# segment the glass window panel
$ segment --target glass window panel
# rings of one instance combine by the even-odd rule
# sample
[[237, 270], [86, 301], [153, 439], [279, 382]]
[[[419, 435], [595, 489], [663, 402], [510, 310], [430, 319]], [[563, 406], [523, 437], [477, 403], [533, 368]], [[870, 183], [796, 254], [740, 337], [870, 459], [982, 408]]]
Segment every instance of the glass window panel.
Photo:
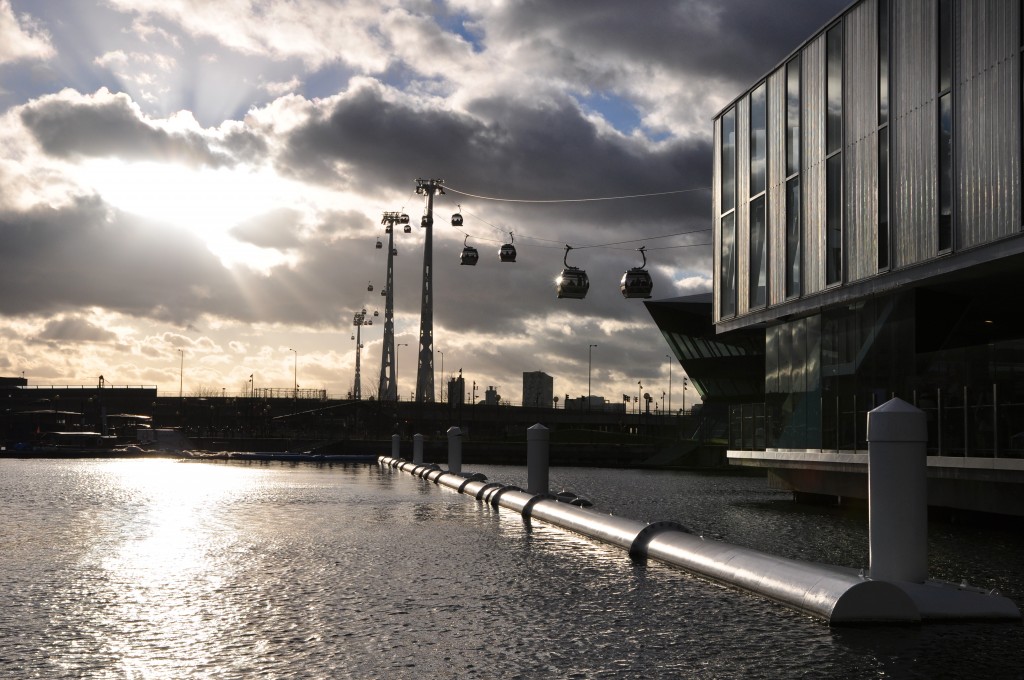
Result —
[[736, 163], [736, 128], [735, 109], [731, 109], [721, 117], [721, 201], [720, 212], [724, 214], [735, 207]]
[[779, 369], [778, 350], [778, 338], [780, 326], [776, 325], [766, 328], [765, 357], [766, 372], [765, 377], [765, 390], [767, 396], [778, 392], [778, 373]]
[[736, 315], [736, 264], [735, 241], [735, 213], [731, 213], [721, 218], [721, 260], [720, 283], [720, 316], [725, 317]]
[[939, 0], [939, 25], [938, 48], [939, 54], [938, 75], [939, 81], [938, 86], [939, 92], [944, 92], [950, 89], [952, 82], [952, 4], [951, 0]]
[[889, 265], [889, 168], [888, 127], [883, 127], [878, 134], [878, 188], [877, 193], [878, 209], [877, 250], [878, 270], [887, 269]]
[[889, 39], [889, 0], [878, 0], [878, 99], [879, 103], [878, 122], [881, 126], [889, 121], [889, 60], [890, 56]]
[[826, 283], [831, 284], [841, 281], [842, 269], [842, 154], [837, 153], [827, 159], [826, 166]]
[[787, 182], [786, 197], [786, 297], [797, 296], [800, 291], [801, 231], [800, 199], [801, 195], [799, 178], [794, 178]]
[[787, 89], [787, 120], [786, 143], [786, 161], [787, 175], [791, 175], [799, 171], [800, 161], [800, 56], [789, 61], [786, 67]]
[[751, 308], [763, 307], [766, 303], [767, 253], [765, 197], [761, 196], [751, 202], [750, 211], [750, 265], [749, 280], [750, 284], [749, 297], [749, 304]]
[[952, 247], [952, 216], [953, 184], [952, 177], [953, 165], [952, 152], [953, 148], [952, 141], [952, 116], [951, 95], [947, 93], [939, 98], [939, 230], [939, 251], [947, 250]]
[[826, 143], [827, 154], [841, 149], [842, 144], [842, 127], [843, 123], [842, 114], [843, 35], [842, 22], [829, 30], [826, 35], [827, 80], [826, 88], [827, 92]]
[[755, 196], [765, 191], [766, 187], [766, 147], [767, 109], [766, 82], [762, 84], [753, 90], [750, 96], [750, 195]]
[[792, 366], [793, 362], [792, 353], [792, 331], [789, 324], [782, 324], [779, 330], [778, 339], [778, 364], [779, 368], [778, 377], [778, 393], [785, 395], [789, 394], [792, 390]]

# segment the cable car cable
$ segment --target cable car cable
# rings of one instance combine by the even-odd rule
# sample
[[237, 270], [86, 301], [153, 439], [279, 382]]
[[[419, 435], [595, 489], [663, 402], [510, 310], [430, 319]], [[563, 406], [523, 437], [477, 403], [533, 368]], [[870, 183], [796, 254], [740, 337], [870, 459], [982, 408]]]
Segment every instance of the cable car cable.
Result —
[[569, 199], [518, 199], [484, 196], [474, 194], [455, 189], [444, 183], [443, 188], [447, 191], [478, 199], [505, 202], [546, 204], [555, 203], [566, 203], [589, 202], [641, 198], [680, 194], [701, 191], [709, 191], [712, 187], [704, 187], [639, 194]]

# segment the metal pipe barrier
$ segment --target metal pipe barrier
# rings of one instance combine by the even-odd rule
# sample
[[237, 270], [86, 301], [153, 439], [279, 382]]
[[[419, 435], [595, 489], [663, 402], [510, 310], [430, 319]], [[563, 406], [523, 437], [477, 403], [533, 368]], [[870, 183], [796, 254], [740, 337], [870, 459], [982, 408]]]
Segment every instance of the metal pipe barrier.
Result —
[[[526, 522], [539, 520], [624, 549], [635, 559], [655, 559], [709, 579], [770, 598], [782, 604], [825, 620], [831, 625], [872, 623], [891, 624], [911, 624], [929, 621], [1021, 621], [1021, 614], [1014, 602], [991, 591], [933, 580], [915, 581], [875, 578], [861, 570], [783, 558], [698, 535], [676, 522], [646, 523], [601, 513], [561, 501], [549, 495], [529, 493], [515, 487], [487, 481], [483, 475], [462, 474], [382, 456], [377, 460], [381, 466], [400, 469], [488, 504], [519, 513]], [[890, 409], [882, 414], [886, 419], [897, 418], [905, 409]], [[899, 425], [887, 421], [886, 432]]]

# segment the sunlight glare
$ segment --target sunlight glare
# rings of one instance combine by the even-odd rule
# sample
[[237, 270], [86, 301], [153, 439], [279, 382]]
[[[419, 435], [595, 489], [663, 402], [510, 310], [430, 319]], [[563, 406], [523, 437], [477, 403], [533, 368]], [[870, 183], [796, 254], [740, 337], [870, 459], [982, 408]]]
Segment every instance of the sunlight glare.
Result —
[[254, 268], [264, 268], [280, 264], [289, 260], [287, 253], [271, 248], [263, 248], [237, 240], [229, 234], [232, 227], [283, 205], [294, 205], [294, 197], [287, 197], [288, 184], [269, 169], [217, 168], [192, 168], [178, 164], [150, 162], [127, 163], [119, 160], [103, 159], [91, 161], [83, 165], [85, 182], [109, 203], [120, 210], [187, 230], [200, 237], [225, 266], [244, 264]]

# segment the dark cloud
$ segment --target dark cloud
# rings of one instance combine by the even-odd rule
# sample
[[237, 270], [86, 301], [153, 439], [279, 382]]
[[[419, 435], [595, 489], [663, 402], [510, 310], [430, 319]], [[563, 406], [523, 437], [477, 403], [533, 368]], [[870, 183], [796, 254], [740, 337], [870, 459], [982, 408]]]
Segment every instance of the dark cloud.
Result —
[[767, 71], [822, 25], [852, 3], [848, 0], [787, 0], [783, 2], [764, 2], [760, 0], [734, 0], [710, 3], [705, 0], [679, 0], [675, 2], [644, 2], [630, 5], [627, 12], [618, 0], [576, 0], [555, 3], [533, 0], [504, 4], [487, 21], [487, 44], [511, 41], [526, 41], [525, 51], [545, 55], [557, 75], [597, 87], [610, 85], [622, 75], [616, 65], [658, 65], [687, 78], [706, 78], [734, 84], [739, 90]]
[[73, 316], [69, 316], [48, 321], [38, 336], [38, 339], [49, 342], [107, 342], [115, 340], [117, 337], [115, 333], [95, 325], [85, 319]]
[[[387, 100], [379, 89], [363, 86], [338, 99], [333, 109], [292, 132], [280, 161], [284, 169], [309, 181], [337, 183], [343, 181], [351, 187], [386, 188], [402, 192], [412, 190], [415, 177], [441, 178], [454, 187], [471, 193], [542, 200], [624, 195], [709, 186], [711, 146], [706, 140], [678, 141], [653, 148], [635, 139], [601, 135], [568, 99], [560, 104], [528, 106], [520, 102], [496, 99], [478, 100], [471, 105], [469, 115], [437, 109], [420, 109]], [[677, 195], [674, 200], [646, 203], [642, 213], [626, 202], [562, 204], [556, 208], [537, 203], [518, 215], [536, 215], [538, 221], [572, 221], [613, 225], [627, 219], [638, 222], [708, 220], [708, 194]], [[447, 199], [450, 210], [461, 197], [451, 193]], [[342, 178], [336, 167], [351, 168]]]
[[232, 157], [243, 162], [255, 162], [266, 156], [268, 149], [265, 139], [249, 130], [240, 129], [232, 131], [226, 135], [220, 145], [229, 152]]
[[[46, 97], [26, 105], [21, 112], [21, 120], [48, 154], [60, 157], [114, 157], [136, 161], [160, 161], [217, 167], [230, 164], [232, 159], [225, 154], [211, 149], [205, 138], [193, 132], [169, 133], [145, 122], [127, 95], [120, 94], [107, 96], [98, 95], [94, 98], [72, 100], [62, 95]], [[235, 138], [236, 145], [245, 138]]]
[[181, 324], [210, 308], [208, 299], [214, 291], [219, 297], [237, 300], [237, 293], [217, 260], [196, 237], [114, 211], [97, 199], [79, 199], [69, 206], [60, 209], [41, 207], [24, 213], [0, 212], [0, 237], [5, 245], [0, 251], [0, 312], [7, 315], [30, 314], [53, 314], [65, 310], [95, 306], [143, 317], [154, 317]]
[[301, 218], [301, 212], [288, 208], [280, 208], [237, 225], [230, 230], [230, 235], [239, 240], [261, 247], [283, 249], [294, 247], [300, 243], [296, 233], [298, 224]]

